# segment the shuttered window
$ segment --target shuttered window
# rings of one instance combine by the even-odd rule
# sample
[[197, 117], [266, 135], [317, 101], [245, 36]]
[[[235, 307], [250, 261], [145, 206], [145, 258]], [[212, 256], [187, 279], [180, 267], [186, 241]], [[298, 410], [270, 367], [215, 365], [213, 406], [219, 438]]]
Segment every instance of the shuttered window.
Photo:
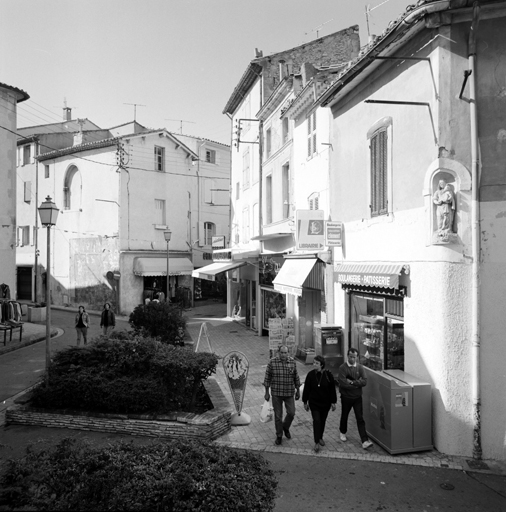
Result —
[[371, 215], [372, 217], [388, 214], [387, 165], [387, 132], [386, 128], [377, 131], [370, 139], [371, 176]]
[[312, 114], [307, 118], [307, 129], [308, 127], [307, 136], [307, 144], [308, 144], [307, 148], [308, 152], [307, 154], [308, 158], [312, 157], [316, 152], [316, 141], [317, 143], [316, 134], [316, 112]]

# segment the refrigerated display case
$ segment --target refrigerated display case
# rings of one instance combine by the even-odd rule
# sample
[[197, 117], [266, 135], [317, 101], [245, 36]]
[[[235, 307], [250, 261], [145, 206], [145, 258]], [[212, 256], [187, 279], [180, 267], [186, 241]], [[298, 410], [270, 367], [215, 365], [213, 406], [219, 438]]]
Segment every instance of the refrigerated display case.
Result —
[[336, 378], [340, 366], [344, 361], [344, 338], [342, 326], [314, 323], [314, 336], [315, 354], [323, 356], [325, 360], [325, 366]]

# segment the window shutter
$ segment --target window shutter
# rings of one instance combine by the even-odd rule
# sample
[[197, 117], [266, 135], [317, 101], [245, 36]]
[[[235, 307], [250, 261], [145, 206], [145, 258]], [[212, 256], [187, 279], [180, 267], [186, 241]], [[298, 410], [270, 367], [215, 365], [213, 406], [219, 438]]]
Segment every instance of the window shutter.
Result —
[[307, 118], [308, 134], [308, 156], [309, 158], [312, 154], [312, 148], [311, 150], [312, 144], [312, 139], [311, 135], [312, 131], [311, 126], [311, 116]]
[[204, 222], [199, 222], [199, 232], [198, 245], [201, 247], [203, 247], [205, 243], [205, 237]]
[[314, 209], [317, 210], [319, 209], [319, 200], [318, 196], [316, 197], [315, 197], [314, 201], [314, 205], [315, 205]]
[[387, 177], [387, 131], [382, 131], [379, 135], [380, 150], [379, 155], [380, 162], [379, 185], [379, 193], [380, 199], [379, 210], [379, 214], [386, 214], [388, 210]]
[[30, 237], [30, 245], [32, 246], [34, 245], [35, 235], [35, 226], [32, 226], [31, 229], [29, 227]]

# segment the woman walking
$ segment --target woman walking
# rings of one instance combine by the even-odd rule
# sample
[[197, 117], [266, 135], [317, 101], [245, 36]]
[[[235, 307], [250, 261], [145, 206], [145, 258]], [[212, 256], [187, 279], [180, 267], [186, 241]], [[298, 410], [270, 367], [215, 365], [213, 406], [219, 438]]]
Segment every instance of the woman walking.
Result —
[[101, 312], [101, 318], [100, 327], [102, 327], [103, 335], [107, 337], [109, 336], [110, 332], [114, 329], [115, 325], [115, 316], [114, 312], [110, 308], [110, 303], [104, 303], [102, 314]]
[[307, 374], [304, 386], [302, 400], [306, 411], [311, 410], [313, 422], [313, 432], [315, 445], [313, 450], [317, 453], [320, 449], [320, 447], [325, 445], [323, 437], [327, 417], [330, 409], [335, 412], [336, 407], [337, 397], [335, 379], [331, 372], [325, 369], [325, 359], [321, 356], [316, 356], [313, 361], [314, 369]]
[[77, 346], [80, 346], [81, 338], [83, 336], [83, 341], [85, 346], [87, 343], [87, 333], [89, 325], [89, 317], [85, 310], [84, 306], [79, 306], [78, 311], [75, 318], [75, 326], [77, 334]]

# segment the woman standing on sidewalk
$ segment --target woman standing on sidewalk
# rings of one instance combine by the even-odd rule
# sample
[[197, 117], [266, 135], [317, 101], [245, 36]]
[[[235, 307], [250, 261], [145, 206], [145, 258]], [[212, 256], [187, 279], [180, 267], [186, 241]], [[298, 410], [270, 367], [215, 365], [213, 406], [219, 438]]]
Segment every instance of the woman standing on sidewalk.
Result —
[[78, 312], [75, 318], [75, 326], [77, 334], [77, 346], [80, 346], [81, 336], [83, 337], [83, 341], [85, 346], [87, 343], [87, 333], [89, 325], [89, 316], [86, 312], [84, 306], [79, 306]]
[[336, 386], [333, 374], [325, 369], [325, 359], [321, 356], [316, 356], [313, 361], [314, 369], [308, 373], [304, 386], [302, 400], [306, 411], [311, 410], [313, 421], [313, 432], [315, 445], [313, 450], [317, 453], [321, 447], [325, 445], [323, 437], [327, 417], [330, 409], [335, 412], [337, 399]]
[[103, 310], [101, 316], [100, 327], [102, 328], [104, 336], [108, 337], [110, 333], [115, 327], [115, 316], [114, 312], [110, 308], [110, 303], [104, 303]]

